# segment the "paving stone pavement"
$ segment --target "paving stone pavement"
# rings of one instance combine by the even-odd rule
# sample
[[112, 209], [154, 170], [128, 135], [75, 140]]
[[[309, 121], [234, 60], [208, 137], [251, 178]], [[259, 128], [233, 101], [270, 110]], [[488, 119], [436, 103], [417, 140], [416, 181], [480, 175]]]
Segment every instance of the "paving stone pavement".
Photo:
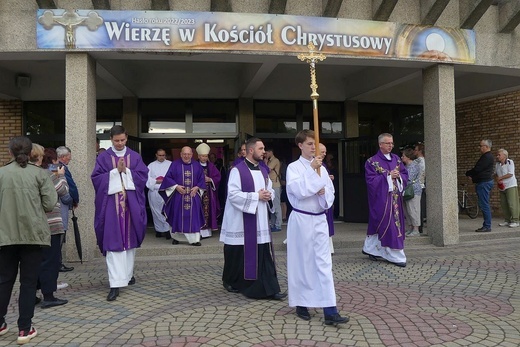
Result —
[[[380, 261], [370, 261], [356, 246], [337, 249], [333, 259], [338, 308], [342, 314], [350, 316], [350, 323], [336, 327], [323, 325], [322, 310], [311, 310], [312, 321], [299, 320], [286, 301], [252, 300], [223, 290], [221, 279], [223, 256], [218, 252], [207, 252], [213, 248], [178, 245], [174, 254], [165, 256], [146, 255], [152, 244], [166, 245], [166, 239], [155, 239], [151, 232], [143, 249], [138, 250], [135, 270], [136, 284], [122, 289], [116, 301], [107, 303], [108, 284], [104, 258], [97, 258], [85, 264], [74, 263], [75, 271], [59, 275], [60, 279], [70, 284], [68, 288], [58, 291], [57, 296], [70, 300], [67, 305], [46, 309], [36, 308], [33, 322], [39, 333], [29, 344], [36, 346], [191, 346], [318, 346], [494, 346], [515, 347], [520, 345], [520, 231], [501, 230], [513, 234], [487, 240], [467, 241], [455, 246], [437, 247], [421, 242], [408, 242], [406, 250], [408, 263], [405, 269]], [[11, 329], [6, 335], [0, 336], [0, 346], [15, 346], [17, 310], [18, 282], [6, 318]], [[284, 291], [287, 287], [285, 251], [276, 252], [280, 283]], [[202, 243], [218, 245], [217, 234]], [[283, 239], [284, 234], [275, 235], [276, 242]], [[181, 254], [183, 249], [192, 252], [196, 249], [197, 253]]]

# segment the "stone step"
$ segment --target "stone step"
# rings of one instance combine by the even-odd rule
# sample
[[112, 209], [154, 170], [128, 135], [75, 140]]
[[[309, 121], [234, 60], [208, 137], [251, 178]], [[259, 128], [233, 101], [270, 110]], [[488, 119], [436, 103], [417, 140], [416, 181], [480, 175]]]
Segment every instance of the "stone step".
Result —
[[[192, 246], [182, 242], [177, 245], [172, 245], [171, 242], [162, 238], [156, 238], [153, 229], [150, 228], [142, 246], [138, 251], [138, 256], [169, 256], [184, 255], [223, 254], [223, 245], [219, 240], [219, 233], [215, 231], [211, 238], [201, 240], [202, 246]], [[492, 232], [482, 233], [477, 233], [473, 231], [481, 225], [481, 221], [473, 220], [461, 219], [459, 223], [459, 243], [474, 242], [478, 242], [511, 238], [520, 238], [520, 228], [503, 228], [496, 226]], [[336, 233], [333, 239], [335, 250], [346, 249], [361, 249], [366, 235], [366, 224], [354, 223], [335, 223]], [[408, 237], [405, 242], [405, 247], [417, 247], [432, 244], [430, 236], [425, 235], [424, 236]], [[281, 232], [273, 233], [274, 246], [275, 252], [286, 252], [286, 247], [283, 243], [286, 236], [286, 225]], [[97, 253], [97, 257], [101, 257], [101, 254]]]

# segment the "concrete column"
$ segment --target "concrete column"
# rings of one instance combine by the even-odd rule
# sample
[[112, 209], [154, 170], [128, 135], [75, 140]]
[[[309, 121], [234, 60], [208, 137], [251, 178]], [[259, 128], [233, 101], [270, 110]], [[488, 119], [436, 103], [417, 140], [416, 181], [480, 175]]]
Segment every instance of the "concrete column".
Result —
[[452, 65], [439, 64], [423, 70], [424, 129], [425, 133], [426, 159], [427, 201], [427, 230], [432, 239], [432, 243], [437, 246], [453, 245], [459, 243], [459, 230], [457, 196], [456, 130], [454, 78], [454, 69]]
[[[71, 149], [72, 157], [69, 168], [78, 187], [80, 198], [79, 206], [76, 210], [81, 237], [84, 260], [90, 260], [99, 253], [96, 243], [95, 234], [93, 229], [94, 215], [94, 192], [90, 177], [95, 163], [96, 151], [96, 138], [95, 134], [96, 112], [96, 61], [86, 53], [67, 53], [65, 60], [66, 74], [65, 78], [66, 88], [65, 102], [66, 110], [66, 124], [65, 135], [66, 145]], [[72, 224], [69, 220], [69, 227], [64, 255], [67, 261], [79, 260], [76, 249]]]
[[123, 111], [122, 124], [125, 128], [128, 134], [128, 135], [138, 137], [139, 133], [138, 101], [138, 98], [134, 97], [123, 97]]
[[239, 137], [239, 141], [244, 141], [246, 138], [246, 134], [254, 135], [254, 120], [253, 99], [249, 98], [240, 98], [239, 101], [238, 111], [239, 113], [238, 121]]
[[358, 101], [345, 101], [344, 106], [345, 104], [345, 127], [346, 131], [345, 132], [346, 138], [354, 138], [359, 137], [359, 124], [358, 105]]

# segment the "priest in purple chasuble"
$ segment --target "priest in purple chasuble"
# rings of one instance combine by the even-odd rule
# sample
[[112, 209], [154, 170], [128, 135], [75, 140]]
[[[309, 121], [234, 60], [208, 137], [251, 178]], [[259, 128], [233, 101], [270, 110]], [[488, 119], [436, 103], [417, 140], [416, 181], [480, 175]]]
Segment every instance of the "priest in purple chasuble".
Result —
[[368, 193], [369, 213], [367, 236], [363, 248], [363, 253], [368, 255], [371, 260], [377, 260], [381, 258], [400, 267], [406, 267], [406, 257], [404, 251], [405, 229], [404, 215], [402, 194], [408, 180], [408, 173], [400, 158], [391, 152], [394, 146], [392, 134], [384, 133], [378, 136], [379, 151], [365, 162], [365, 175]]
[[140, 155], [126, 146], [128, 135], [122, 126], [116, 125], [110, 131], [111, 147], [97, 156], [95, 167], [92, 173], [91, 178], [95, 191], [95, 218], [94, 225], [98, 247], [106, 258], [111, 291], [106, 299], [113, 302], [119, 294], [119, 288], [134, 283], [133, 272], [136, 247], [140, 247], [145, 235], [147, 224], [145, 190], [145, 186], [148, 176], [148, 168], [143, 162]]
[[258, 299], [264, 298], [278, 300], [284, 299], [285, 294], [281, 294], [274, 261], [271, 244], [272, 240], [269, 225], [269, 211], [273, 212], [274, 191], [266, 169], [258, 163], [263, 161], [265, 149], [261, 140], [257, 138], [250, 138], [246, 144], [247, 154], [245, 160], [239, 163], [231, 170], [228, 182], [228, 192], [219, 241], [224, 242], [224, 267], [222, 276], [224, 288], [230, 292], [241, 293], [247, 297]]
[[221, 179], [221, 174], [214, 164], [209, 161], [210, 146], [205, 143], [201, 143], [196, 149], [200, 165], [202, 166], [205, 178], [205, 189], [202, 195], [202, 203], [204, 219], [204, 224], [201, 228], [200, 233], [202, 238], [212, 237], [212, 230], [218, 230], [218, 225], [217, 220], [220, 212], [220, 208], [217, 189]]
[[172, 244], [179, 244], [180, 241], [188, 241], [189, 245], [200, 246], [200, 230], [204, 223], [204, 218], [201, 198], [206, 186], [204, 178], [204, 172], [200, 164], [196, 161], [192, 161], [193, 152], [190, 147], [186, 146], [181, 149], [181, 158], [173, 161], [162, 182], [159, 192], [165, 201], [164, 212], [168, 222], [172, 228]]

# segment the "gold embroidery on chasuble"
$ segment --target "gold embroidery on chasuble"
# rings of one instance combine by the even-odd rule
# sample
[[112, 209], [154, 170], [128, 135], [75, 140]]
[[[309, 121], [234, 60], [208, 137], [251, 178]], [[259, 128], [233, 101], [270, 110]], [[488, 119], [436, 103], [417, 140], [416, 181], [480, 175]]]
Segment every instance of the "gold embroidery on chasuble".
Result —
[[184, 196], [184, 204], [183, 206], [184, 210], [191, 210], [191, 196], [190, 191], [191, 193], [192, 178], [192, 174], [191, 170], [185, 170], [183, 171], [184, 185], [186, 189], [186, 193]]

